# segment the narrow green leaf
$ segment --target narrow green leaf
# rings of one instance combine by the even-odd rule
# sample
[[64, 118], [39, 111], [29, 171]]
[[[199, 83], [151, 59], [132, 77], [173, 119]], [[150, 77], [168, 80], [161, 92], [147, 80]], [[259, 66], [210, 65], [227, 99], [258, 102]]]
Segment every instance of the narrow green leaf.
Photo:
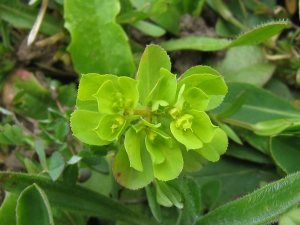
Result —
[[299, 162], [300, 152], [298, 145], [300, 143], [300, 139], [299, 136], [283, 135], [279, 135], [281, 136], [277, 136], [271, 137], [270, 142], [270, 148], [271, 154], [277, 165], [284, 171], [288, 174], [295, 172], [300, 171], [300, 166]]
[[164, 29], [154, 24], [150, 23], [146, 21], [141, 21], [141, 20], [132, 24], [132, 26], [146, 34], [155, 37], [159, 37], [165, 34], [167, 32]]
[[156, 188], [157, 199], [158, 203], [164, 206], [169, 207], [173, 205], [175, 205], [177, 208], [182, 209], [183, 207], [182, 199], [180, 194], [180, 190], [178, 184], [174, 180], [166, 182], [155, 180]]
[[50, 160], [49, 169], [49, 174], [53, 181], [57, 180], [63, 171], [65, 164], [63, 156], [58, 152], [57, 151], [53, 153]]
[[21, 192], [16, 209], [17, 213], [17, 225], [26, 225], [30, 224], [35, 225], [54, 225], [54, 223], [51, 208], [47, 197], [43, 190], [36, 184], [32, 184]]
[[190, 50], [207, 51], [216, 51], [227, 48], [231, 42], [227, 39], [221, 39], [205, 37], [183, 37], [185, 38], [176, 39], [167, 41], [160, 44], [166, 51]]
[[295, 118], [299, 117], [300, 110], [287, 101], [283, 99], [278, 97], [271, 93], [262, 89], [249, 84], [241, 83], [228, 83], [228, 88], [229, 90], [223, 102], [213, 113], [218, 113], [224, 110], [233, 100], [237, 95], [246, 90], [248, 90], [247, 98], [244, 103], [239, 110], [227, 119], [238, 125], [242, 122], [248, 124], [253, 124], [264, 121], [271, 120], [289, 118]]
[[205, 37], [186, 37], [179, 39], [171, 40], [161, 43], [161, 46], [167, 51], [188, 50], [211, 51], [216, 51], [236, 46], [247, 45], [255, 45], [267, 40], [273, 36], [278, 33], [289, 25], [289, 23], [284, 21], [277, 21], [273, 22], [270, 22], [257, 27], [255, 29], [251, 30], [240, 36], [232, 42], [226, 39], [221, 39]]
[[253, 224], [264, 224], [275, 220], [300, 202], [300, 197], [299, 193], [300, 189], [300, 171], [280, 180], [267, 185], [260, 189], [242, 198], [222, 206], [199, 219], [196, 225], [207, 225], [214, 224], [212, 225], [233, 224], [231, 225], [240, 224], [249, 224], [249, 220]]
[[224, 110], [217, 114], [217, 118], [224, 118], [229, 117], [235, 113], [241, 108], [245, 101], [247, 97], [247, 93], [248, 93], [247, 89], [244, 90], [232, 100]]
[[268, 39], [277, 34], [289, 25], [289, 21], [274, 21], [267, 23], [259, 26], [250, 31], [249, 31], [244, 34], [240, 36], [231, 43], [230, 43], [228, 47], [231, 47], [243, 45], [255, 45], [267, 40]]
[[228, 125], [224, 123], [217, 123], [217, 124], [226, 134], [230, 139], [239, 144], [242, 145], [243, 143], [240, 138], [234, 130]]
[[0, 212], [0, 224], [11, 225], [16, 225], [16, 211], [17, 201], [19, 197], [18, 195], [9, 192], [5, 192], [5, 196], [4, 200], [1, 205]]
[[104, 0], [100, 2], [93, 1], [91, 2], [83, 2], [79, 0], [65, 0], [64, 5], [65, 26], [69, 31], [71, 33], [72, 41], [68, 48], [68, 50], [71, 54], [75, 69], [80, 73], [88, 73], [93, 72], [103, 74], [111, 73], [120, 76], [133, 76], [136, 69], [133, 60], [127, 37], [121, 26], [115, 22], [116, 16], [120, 10], [120, 6], [118, 0]]
[[34, 144], [35, 150], [39, 158], [41, 164], [43, 168], [43, 169], [47, 169], [46, 157], [45, 153], [44, 146], [42, 139], [38, 138], [36, 138]]
[[[3, 0], [1, 0], [0, 5], [0, 17], [4, 20], [13, 25], [14, 27], [31, 29], [35, 21], [38, 14], [38, 10], [27, 6], [19, 1]], [[42, 24], [40, 28], [40, 32], [48, 35], [52, 35], [56, 34], [60, 32], [60, 27], [58, 21], [54, 20], [52, 16], [46, 14], [43, 20]]]
[[24, 160], [24, 165], [26, 169], [29, 174], [38, 174], [42, 172], [43, 170], [45, 171], [44, 167], [43, 169], [41, 165], [42, 164], [40, 164], [36, 161], [34, 159], [26, 158]]
[[226, 155], [232, 156], [237, 158], [240, 159], [249, 161], [262, 164], [264, 165], [269, 164], [269, 165], [273, 164], [273, 163], [270, 157], [251, 147], [245, 144], [244, 146], [233, 143], [230, 143], [226, 152]]
[[132, 211], [126, 207], [111, 199], [103, 195], [80, 186], [75, 186], [59, 181], [54, 182], [48, 178], [18, 173], [0, 172], [0, 186], [5, 190], [19, 195], [25, 188], [34, 183], [38, 185], [46, 194], [52, 207], [58, 207], [62, 210], [67, 210], [88, 215], [107, 218], [114, 220], [120, 220], [135, 225], [155, 225], [156, 223], [143, 216]]
[[144, 103], [146, 98], [151, 91], [154, 87], [158, 80], [160, 75], [160, 69], [163, 68], [170, 71], [171, 69], [171, 64], [170, 59], [166, 52], [160, 47], [152, 44], [152, 45], [147, 46], [141, 58], [140, 63], [138, 70], [137, 79], [139, 81], [138, 85], [138, 89], [140, 94], [140, 103]]
[[297, 133], [299, 133], [300, 125], [300, 118], [291, 118], [287, 119], [284, 119], [270, 120], [257, 123], [252, 126], [253, 131], [257, 134], [263, 136], [269, 136], [273, 135], [278, 134], [285, 131], [288, 133], [293, 131]]
[[185, 223], [186, 224], [193, 224], [198, 217], [200, 210], [201, 199], [200, 188], [194, 178], [188, 176], [184, 176], [183, 178], [182, 189], [184, 197], [184, 203], [183, 201], [184, 209], [184, 214], [186, 214]]
[[160, 205], [157, 203], [156, 198], [155, 191], [153, 187], [149, 185], [145, 187], [148, 203], [151, 211], [156, 220], [160, 223], [162, 222], [162, 214]]

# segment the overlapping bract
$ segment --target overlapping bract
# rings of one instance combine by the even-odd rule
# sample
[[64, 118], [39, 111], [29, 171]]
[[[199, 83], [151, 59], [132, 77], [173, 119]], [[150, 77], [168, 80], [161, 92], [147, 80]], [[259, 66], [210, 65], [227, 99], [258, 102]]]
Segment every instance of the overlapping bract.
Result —
[[[167, 181], [176, 178], [183, 169], [190, 170], [197, 170], [202, 163], [204, 158], [211, 161], [217, 161], [221, 155], [226, 151], [228, 142], [226, 134], [211, 122], [209, 116], [204, 112], [219, 105], [227, 91], [227, 87], [222, 78], [217, 72], [209, 67], [201, 66], [194, 67], [184, 73], [179, 80], [170, 71], [170, 60], [164, 50], [155, 45], [150, 45], [146, 49], [141, 59], [137, 79], [107, 75], [89, 74], [83, 75], [79, 86], [77, 102], [77, 108], [71, 116], [71, 125], [74, 135], [84, 142], [93, 145], [105, 145], [118, 139], [125, 133], [124, 145], [120, 147], [113, 164], [113, 170], [115, 178], [121, 185], [133, 189], [144, 187], [155, 178], [162, 181]], [[200, 161], [190, 160], [196, 154]]]

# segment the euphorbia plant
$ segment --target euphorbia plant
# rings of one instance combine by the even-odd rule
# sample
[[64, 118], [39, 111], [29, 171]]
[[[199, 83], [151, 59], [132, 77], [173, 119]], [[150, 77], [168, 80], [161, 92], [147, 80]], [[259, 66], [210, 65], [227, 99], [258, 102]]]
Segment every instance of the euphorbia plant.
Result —
[[193, 171], [199, 170], [205, 160], [216, 161], [227, 150], [228, 140], [225, 132], [213, 124], [205, 111], [213, 109], [221, 103], [227, 91], [227, 87], [219, 73], [209, 67], [203, 66], [197, 66], [188, 70], [177, 79], [176, 75], [170, 72], [171, 66], [170, 59], [164, 50], [156, 45], [148, 45], [142, 56], [136, 78], [123, 77], [107, 74], [103, 75], [91, 73], [82, 75], [79, 86], [76, 108], [71, 117], [71, 125], [74, 135], [83, 142], [92, 145], [106, 145], [116, 141], [119, 148], [113, 162], [113, 171], [116, 181], [126, 187], [132, 189], [144, 187], [154, 180], [169, 181], [178, 177], [182, 170]]

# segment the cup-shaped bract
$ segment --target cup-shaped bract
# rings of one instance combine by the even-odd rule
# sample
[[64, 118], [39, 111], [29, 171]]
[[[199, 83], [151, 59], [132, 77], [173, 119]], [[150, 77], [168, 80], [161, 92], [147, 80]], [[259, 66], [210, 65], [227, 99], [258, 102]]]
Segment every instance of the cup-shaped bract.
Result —
[[176, 140], [186, 146], [187, 150], [192, 149], [197, 149], [202, 147], [203, 143], [207, 143], [211, 141], [214, 135], [215, 131], [217, 127], [212, 124], [208, 115], [204, 112], [193, 110], [189, 110], [171, 122], [170, 129]]
[[145, 139], [145, 143], [147, 151], [149, 152], [153, 163], [154, 175], [158, 180], [166, 181], [174, 179], [178, 177], [183, 168], [183, 160], [180, 148], [178, 146], [174, 140], [166, 134], [159, 129], [153, 128], [148, 130]]
[[125, 77], [118, 77], [110, 75], [107, 80], [103, 83], [95, 94], [92, 95], [97, 99], [98, 108], [99, 112], [112, 115], [119, 114], [132, 115], [133, 109], [137, 106], [139, 95], [137, 88], [137, 81], [131, 78]]
[[[139, 95], [137, 88], [137, 81], [131, 78], [125, 77], [118, 77], [114, 75], [86, 74], [82, 76], [79, 87], [76, 105], [78, 109], [74, 111], [71, 117], [71, 126], [74, 136], [75, 136], [82, 141], [89, 144], [101, 145], [105, 145], [115, 140], [125, 131], [128, 126], [134, 111], [138, 103]], [[86, 120], [86, 124], [82, 122]]]

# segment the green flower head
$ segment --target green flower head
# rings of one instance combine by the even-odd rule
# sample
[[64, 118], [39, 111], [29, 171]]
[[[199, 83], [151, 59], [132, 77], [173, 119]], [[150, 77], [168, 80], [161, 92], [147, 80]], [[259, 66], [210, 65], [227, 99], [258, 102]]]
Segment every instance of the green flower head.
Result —
[[[180, 207], [179, 195], [174, 188], [171, 181], [179, 176], [182, 170], [194, 171], [203, 167], [204, 160], [217, 161], [227, 148], [228, 140], [223, 130], [213, 124], [205, 111], [215, 108], [221, 103], [227, 91], [227, 87], [219, 73], [208, 67], [194, 67], [184, 73], [179, 79], [170, 72], [171, 66], [170, 60], [165, 51], [156, 45], [150, 45], [146, 49], [141, 59], [136, 79], [111, 75], [87, 74], [83, 75], [80, 81], [76, 105], [77, 109], [71, 114], [71, 127], [75, 136], [82, 141], [91, 145], [106, 145], [118, 139], [118, 148], [113, 163], [113, 173], [117, 182], [128, 188], [135, 189], [143, 187], [154, 180], [162, 203], [166, 205], [174, 204]], [[174, 192], [173, 201], [169, 201], [169, 191]]]

